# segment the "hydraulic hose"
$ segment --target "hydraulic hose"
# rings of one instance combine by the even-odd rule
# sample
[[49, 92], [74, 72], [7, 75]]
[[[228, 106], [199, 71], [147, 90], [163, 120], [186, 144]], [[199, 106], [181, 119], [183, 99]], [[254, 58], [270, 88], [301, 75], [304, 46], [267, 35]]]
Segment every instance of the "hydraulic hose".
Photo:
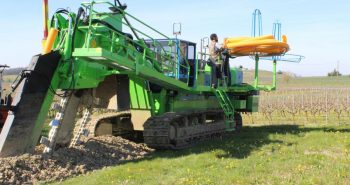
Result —
[[71, 43], [72, 53], [74, 50], [74, 44], [76, 31], [79, 23], [80, 18], [85, 11], [81, 6], [78, 10], [78, 11], [75, 21], [72, 34], [72, 45]]
[[[140, 40], [140, 39], [137, 33], [133, 28], [131, 24], [128, 20], [126, 16], [124, 14], [123, 18], [124, 16], [124, 19], [133, 33], [138, 40]], [[116, 0], [117, 3], [118, 1], [118, 5], [121, 6], [122, 6], [122, 5], [119, 0]]]
[[116, 32], [121, 35], [125, 36], [125, 37], [129, 38], [128, 42], [134, 46], [139, 52], [143, 52], [142, 45], [134, 41], [133, 42], [133, 38], [131, 34], [127, 33], [125, 33], [117, 29], [113, 26], [107, 22], [102, 20], [96, 19], [92, 19], [92, 23], [95, 24], [95, 23], [103, 25], [112, 30]]
[[54, 15], [57, 14], [63, 14], [68, 15], [69, 13], [69, 11], [65, 9], [57, 9], [56, 11], [52, 16], [50, 22], [50, 27], [53, 27]]

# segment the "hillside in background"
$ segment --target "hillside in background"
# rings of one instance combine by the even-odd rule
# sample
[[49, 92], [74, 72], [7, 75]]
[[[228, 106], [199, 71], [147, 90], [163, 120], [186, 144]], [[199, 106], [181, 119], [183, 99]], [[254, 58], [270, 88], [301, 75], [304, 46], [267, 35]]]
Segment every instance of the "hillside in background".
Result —
[[26, 68], [19, 67], [21, 68], [12, 68], [4, 70], [3, 74], [6, 75], [18, 75], [21, 71], [25, 69]]
[[[312, 77], [299, 77], [292, 73], [286, 72], [282, 72], [282, 74], [277, 74], [277, 88], [309, 88], [332, 87], [349, 87], [350, 81], [350, 77], [348, 76], [330, 77], [326, 76]], [[259, 84], [265, 84], [267, 85], [272, 84], [272, 72], [270, 71], [260, 71], [259, 73], [259, 77], [260, 81]], [[245, 71], [244, 72], [244, 82], [252, 84], [254, 80], [254, 71], [252, 70], [247, 70]]]

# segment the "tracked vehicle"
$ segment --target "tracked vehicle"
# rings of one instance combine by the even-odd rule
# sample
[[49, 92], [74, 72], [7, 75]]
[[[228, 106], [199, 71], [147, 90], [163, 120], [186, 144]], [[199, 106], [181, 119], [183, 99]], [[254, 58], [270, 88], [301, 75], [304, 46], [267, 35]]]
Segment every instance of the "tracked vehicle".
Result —
[[[0, 137], [0, 157], [11, 156], [33, 151], [39, 140], [46, 145], [45, 152], [51, 152], [57, 146], [73, 146], [80, 142], [83, 137], [110, 134], [128, 137], [141, 137], [145, 143], [151, 147], [162, 149], [179, 149], [188, 147], [199, 141], [212, 138], [226, 132], [238, 131], [242, 126], [241, 112], [258, 112], [259, 90], [274, 90], [276, 86], [276, 61], [273, 62], [273, 84], [269, 86], [259, 85], [258, 71], [260, 56], [282, 55], [289, 50], [289, 45], [257, 45], [244, 53], [235, 51], [243, 51], [228, 44], [221, 61], [226, 62], [239, 56], [246, 55], [255, 57], [256, 63], [254, 85], [243, 83], [242, 69], [233, 67], [219, 74], [219, 87], [212, 88], [211, 70], [203, 50], [204, 42], [199, 47], [195, 43], [175, 38], [170, 38], [125, 11], [126, 7], [118, 2], [114, 3], [103, 1], [93, 1], [88, 3], [83, 3], [77, 13], [61, 9], [54, 13], [47, 26], [50, 30], [45, 42], [43, 53], [33, 57], [28, 68], [20, 74], [20, 78], [13, 86], [16, 93]], [[54, 97], [60, 97], [60, 101], [54, 107], [57, 112], [55, 117], [50, 123], [51, 128], [48, 138], [39, 137]], [[258, 47], [276, 48], [273, 53], [265, 52]], [[135, 24], [140, 25], [144, 29], [136, 28]]]

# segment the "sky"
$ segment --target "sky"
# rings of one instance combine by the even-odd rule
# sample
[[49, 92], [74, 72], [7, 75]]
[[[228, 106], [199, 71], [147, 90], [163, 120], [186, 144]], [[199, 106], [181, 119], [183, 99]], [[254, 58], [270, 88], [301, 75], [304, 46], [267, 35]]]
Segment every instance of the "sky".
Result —
[[[323, 76], [337, 67], [338, 62], [341, 74], [350, 74], [350, 56], [348, 52], [350, 40], [350, 1], [346, 0], [321, 1], [317, 0], [248, 0], [239, 1], [229, 0], [218, 0], [214, 1], [204, 0], [178, 0], [174, 1], [158, 0], [146, 1], [134, 0], [122, 1], [128, 5], [127, 12], [135, 16], [168, 36], [172, 38], [172, 24], [177, 21], [182, 23], [182, 34], [179, 38], [200, 44], [200, 38], [207, 37], [212, 33], [218, 33], [220, 43], [224, 37], [250, 36], [252, 14], [255, 9], [260, 9], [262, 14], [263, 34], [271, 34], [273, 22], [277, 20], [282, 23], [282, 34], [287, 35], [292, 54], [299, 54], [306, 57], [301, 63], [294, 63], [282, 62], [278, 63], [278, 70], [287, 71], [303, 76]], [[43, 34], [42, 0], [27, 0], [25, 1], [4, 1], [0, 7], [0, 43], [1, 64], [6, 64], [12, 67], [24, 67], [28, 65], [33, 55], [40, 53]], [[81, 0], [49, 0], [50, 17], [57, 8], [68, 8], [72, 11], [76, 12], [80, 4]], [[253, 68], [254, 62], [248, 58], [238, 58], [230, 62], [232, 66], [242, 65], [247, 68]], [[261, 69], [272, 70], [271, 62], [262, 60]]]

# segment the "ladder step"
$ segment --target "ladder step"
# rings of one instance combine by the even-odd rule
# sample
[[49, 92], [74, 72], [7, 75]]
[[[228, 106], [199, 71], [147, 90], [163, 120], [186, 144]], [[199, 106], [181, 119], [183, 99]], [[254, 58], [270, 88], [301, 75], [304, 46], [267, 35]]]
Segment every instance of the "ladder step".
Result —
[[215, 90], [214, 93], [219, 101], [219, 103], [224, 112], [225, 118], [225, 123], [227, 127], [226, 130], [228, 131], [232, 131], [236, 129], [232, 128], [232, 124], [235, 124], [236, 122], [234, 118], [234, 116], [235, 110], [233, 105], [232, 104], [230, 99], [225, 91], [219, 90]]

